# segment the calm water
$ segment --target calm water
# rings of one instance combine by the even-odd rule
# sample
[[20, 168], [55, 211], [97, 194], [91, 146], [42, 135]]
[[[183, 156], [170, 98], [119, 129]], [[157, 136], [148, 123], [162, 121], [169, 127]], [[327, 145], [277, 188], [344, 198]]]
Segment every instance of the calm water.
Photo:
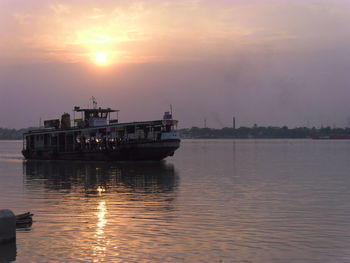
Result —
[[174, 156], [161, 163], [118, 163], [23, 161], [20, 154], [21, 142], [0, 141], [0, 208], [10, 208], [16, 213], [33, 211], [35, 221], [31, 229], [18, 231], [16, 244], [0, 246], [0, 262], [6, 258], [15, 258], [17, 262], [318, 262], [350, 262], [350, 141], [276, 140], [184, 140], [181, 147]]

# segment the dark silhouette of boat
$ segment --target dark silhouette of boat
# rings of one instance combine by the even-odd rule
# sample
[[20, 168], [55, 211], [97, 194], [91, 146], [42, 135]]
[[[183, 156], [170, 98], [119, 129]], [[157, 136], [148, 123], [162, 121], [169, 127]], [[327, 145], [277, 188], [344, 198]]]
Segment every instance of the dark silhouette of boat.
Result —
[[69, 113], [62, 114], [61, 120], [57, 119], [44, 121], [44, 127], [39, 129], [29, 131], [23, 135], [23, 154], [26, 159], [53, 160], [87, 160], [108, 161], [143, 160], [161, 160], [174, 154], [175, 150], [179, 148], [180, 144], [179, 134], [176, 130], [178, 120], [173, 120], [171, 112], [165, 112], [162, 120], [137, 122], [119, 123], [117, 119], [111, 120], [110, 115], [114, 112], [118, 113], [118, 110], [113, 110], [109, 108], [98, 108], [95, 100], [93, 100], [94, 107], [82, 109], [79, 107], [74, 107], [74, 113], [81, 113], [81, 119], [74, 118], [72, 126]]

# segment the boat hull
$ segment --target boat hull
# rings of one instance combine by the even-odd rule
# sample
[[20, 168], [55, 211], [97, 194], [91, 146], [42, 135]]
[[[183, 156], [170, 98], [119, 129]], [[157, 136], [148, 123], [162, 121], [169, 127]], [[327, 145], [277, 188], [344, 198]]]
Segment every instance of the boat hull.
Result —
[[180, 139], [170, 140], [150, 142], [140, 143], [129, 143], [121, 145], [116, 149], [111, 149], [87, 151], [60, 152], [56, 151], [47, 151], [43, 150], [27, 151], [28, 150], [21, 151], [26, 159], [41, 160], [84, 160], [107, 161], [134, 161], [151, 160], [158, 161], [170, 156], [174, 155], [175, 150], [179, 148], [180, 144]]

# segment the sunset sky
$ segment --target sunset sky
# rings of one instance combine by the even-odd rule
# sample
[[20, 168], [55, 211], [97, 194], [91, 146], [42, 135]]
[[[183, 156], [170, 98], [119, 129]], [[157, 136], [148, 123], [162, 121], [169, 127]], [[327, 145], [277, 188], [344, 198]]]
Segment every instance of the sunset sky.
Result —
[[350, 126], [350, 1], [343, 0], [207, 0], [179, 1], [85, 0], [0, 0], [0, 127], [20, 128], [39, 125], [39, 119], [57, 118], [63, 112], [71, 112], [74, 106], [87, 106], [92, 95], [96, 97], [100, 106], [120, 109], [120, 121], [150, 120], [160, 118], [172, 103], [175, 117], [180, 120], [180, 127], [202, 126], [205, 117], [209, 127], [231, 126], [233, 115], [237, 120], [237, 125], [252, 126], [255, 122], [259, 125], [318, 126], [323, 125]]

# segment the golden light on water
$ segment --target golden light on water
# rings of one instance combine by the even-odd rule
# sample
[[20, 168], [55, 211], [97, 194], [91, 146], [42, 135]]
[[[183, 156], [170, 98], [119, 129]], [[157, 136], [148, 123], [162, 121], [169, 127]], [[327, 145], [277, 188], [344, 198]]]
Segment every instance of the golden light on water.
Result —
[[98, 186], [96, 190], [99, 196], [102, 196], [100, 195], [106, 191], [106, 189], [100, 186]]
[[104, 229], [107, 223], [106, 216], [108, 212], [107, 210], [106, 201], [99, 201], [97, 208], [97, 214], [96, 212], [97, 220], [95, 232], [96, 243], [93, 247], [93, 252], [94, 258], [93, 262], [101, 262], [100, 259], [105, 257], [107, 243], [105, 235], [105, 231]]
[[105, 217], [107, 213], [106, 202], [104, 201], [100, 201], [97, 209], [98, 209], [97, 217], [98, 219], [97, 225], [96, 232], [98, 238], [102, 238], [104, 233], [104, 228], [107, 222], [107, 221], [105, 218]]

